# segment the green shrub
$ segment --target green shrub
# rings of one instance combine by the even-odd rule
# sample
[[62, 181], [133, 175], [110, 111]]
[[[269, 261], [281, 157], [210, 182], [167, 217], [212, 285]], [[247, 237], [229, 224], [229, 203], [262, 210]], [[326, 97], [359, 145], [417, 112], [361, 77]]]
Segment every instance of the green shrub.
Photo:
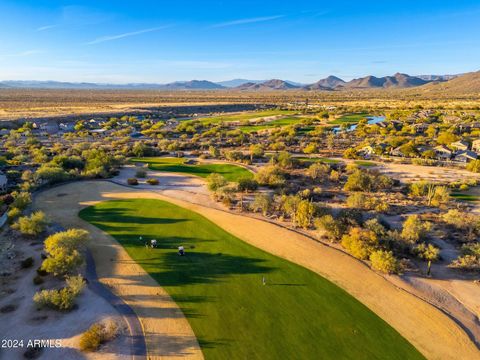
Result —
[[12, 223], [16, 218], [20, 216], [22, 212], [19, 208], [13, 207], [11, 207], [7, 214], [9, 223]]
[[48, 272], [43, 269], [42, 269], [41, 265], [36, 271], [39, 276], [44, 276], [48, 275]]
[[85, 283], [82, 277], [80, 275], [72, 277], [67, 277], [67, 286], [61, 289], [57, 290], [58, 289], [43, 290], [36, 293], [33, 298], [34, 303], [40, 308], [46, 307], [54, 309], [63, 311], [70, 310], [73, 306], [76, 298], [84, 288]]
[[36, 236], [45, 231], [47, 224], [48, 226], [48, 221], [45, 214], [41, 210], [33, 213], [29, 216], [20, 217], [13, 227], [18, 230], [25, 235]]
[[29, 257], [23, 260], [22, 260], [20, 264], [23, 269], [24, 267], [24, 269], [32, 267], [34, 263], [34, 261], [33, 257]]
[[476, 243], [468, 244], [464, 244], [461, 249], [461, 253], [459, 257], [452, 262], [448, 267], [458, 268], [463, 270], [474, 271], [480, 271], [480, 243]]
[[391, 188], [394, 184], [394, 181], [388, 176], [379, 174], [378, 172], [361, 170], [362, 169], [355, 169], [349, 176], [344, 186], [344, 190], [349, 191], [359, 191], [370, 192], [372, 191]]
[[33, 281], [34, 285], [39, 285], [43, 283], [44, 283], [44, 279], [41, 276], [37, 275], [33, 278]]
[[155, 178], [150, 178], [146, 180], [146, 184], [147, 183], [150, 185], [159, 185], [159, 180]]
[[473, 160], [467, 164], [466, 169], [472, 172], [479, 173], [480, 171], [480, 160]]
[[399, 265], [398, 260], [394, 257], [393, 252], [389, 251], [378, 250], [371, 252], [369, 259], [370, 259], [372, 268], [387, 274], [399, 272], [400, 268]]
[[225, 187], [228, 183], [226, 179], [221, 175], [217, 173], [211, 173], [211, 174], [207, 176], [206, 181], [207, 179], [207, 186], [210, 191], [216, 191], [223, 187]]
[[379, 244], [377, 236], [373, 231], [356, 227], [350, 229], [349, 233], [343, 236], [341, 242], [342, 246], [350, 253], [355, 257], [361, 259], [368, 259], [369, 257]]
[[138, 169], [135, 174], [135, 177], [140, 178], [145, 178], [147, 175], [147, 171], [146, 171], [142, 169]]
[[94, 324], [86, 331], [81, 335], [79, 344], [82, 351], [96, 351], [100, 346], [102, 344], [112, 339], [116, 336], [118, 330], [116, 324], [112, 322], [106, 325], [99, 323]]
[[61, 167], [54, 164], [43, 164], [35, 173], [34, 177], [37, 183], [44, 183], [53, 184], [65, 181], [69, 179], [69, 174]]
[[128, 178], [127, 180], [127, 184], [130, 185], [138, 185], [138, 180], [135, 178]]
[[247, 178], [242, 178], [238, 180], [238, 191], [243, 192], [247, 192], [254, 191], [258, 188], [258, 184], [255, 180]]
[[258, 193], [256, 194], [255, 194], [253, 202], [250, 205], [251, 210], [255, 212], [261, 212], [265, 216], [267, 215], [272, 205], [273, 200], [272, 199], [268, 194]]
[[401, 235], [405, 242], [412, 243], [412, 244], [424, 239], [428, 234], [431, 228], [431, 224], [427, 222], [421, 220], [418, 215], [410, 215], [403, 224]]
[[317, 230], [324, 231], [329, 239], [333, 241], [338, 241], [344, 234], [347, 230], [347, 224], [334, 218], [332, 215], [327, 214], [315, 219], [314, 224]]
[[21, 210], [24, 210], [31, 202], [31, 194], [27, 192], [20, 192], [18, 193], [12, 193], [14, 199], [11, 205], [12, 208], [17, 208]]
[[327, 164], [323, 164], [318, 162], [317, 163], [313, 163], [307, 170], [306, 174], [314, 180], [325, 180], [327, 179], [330, 172], [330, 168]]
[[69, 229], [69, 230], [57, 233], [50, 236], [45, 240], [45, 250], [49, 256], [44, 261], [42, 265], [42, 269], [55, 275], [62, 275], [70, 273], [83, 262], [83, 258], [78, 250], [88, 241], [89, 235], [87, 231], [80, 229]]
[[79, 344], [82, 351], [93, 351], [97, 350], [100, 346], [102, 341], [102, 326], [99, 324], [93, 324], [90, 328], [81, 335]]
[[459, 190], [462, 191], [467, 191], [469, 188], [468, 184], [462, 184], [459, 186]]
[[270, 165], [260, 168], [254, 177], [258, 184], [265, 185], [273, 187], [277, 187], [282, 185], [286, 182], [282, 170], [278, 166], [274, 165]]

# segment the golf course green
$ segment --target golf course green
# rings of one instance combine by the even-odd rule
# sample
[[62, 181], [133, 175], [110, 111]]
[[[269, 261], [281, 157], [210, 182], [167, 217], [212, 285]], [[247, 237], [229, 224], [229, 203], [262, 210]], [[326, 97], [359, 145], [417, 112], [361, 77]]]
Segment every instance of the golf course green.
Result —
[[352, 114], [347, 114], [329, 122], [329, 124], [334, 124], [338, 125], [347, 123], [348, 124], [353, 124], [357, 123], [361, 120], [368, 117], [370, 115], [367, 113], [356, 113]]
[[217, 173], [223, 176], [227, 181], [237, 181], [242, 178], [253, 178], [253, 173], [247, 169], [243, 167], [231, 164], [219, 163], [214, 164], [210, 163], [189, 164], [185, 163], [187, 159], [183, 158], [155, 157], [147, 157], [143, 158], [135, 158], [131, 159], [131, 162], [147, 163], [150, 170], [183, 173], [199, 176], [204, 178], [213, 173]]
[[239, 127], [240, 130], [246, 133], [251, 133], [257, 131], [274, 128], [282, 128], [287, 126], [296, 124], [300, 124], [304, 118], [299, 117], [295, 117], [286, 117], [279, 119], [266, 122], [256, 125], [253, 124], [249, 125], [244, 125]]
[[[350, 295], [329, 281], [304, 268], [262, 251], [234, 237], [201, 215], [164, 201], [149, 199], [127, 199], [106, 201], [84, 209], [79, 213], [80, 217], [110, 234], [122, 244], [130, 256], [150, 274], [172, 297], [183, 311], [196, 335], [206, 359], [401, 359], [423, 359], [422, 355], [406, 340], [384, 321]], [[148, 248], [138, 239], [141, 235], [144, 240], [157, 239], [158, 248]], [[178, 256], [177, 249], [181, 245], [185, 246], [186, 256]], [[263, 277], [267, 280], [264, 286]]]
[[265, 117], [284, 115], [291, 115], [296, 112], [289, 110], [269, 109], [271, 110], [256, 111], [250, 112], [245, 112], [229, 114], [223, 114], [221, 115], [195, 119], [191, 120], [187, 120], [187, 122], [200, 122], [204, 125], [208, 125], [215, 124], [223, 122], [244, 121]]

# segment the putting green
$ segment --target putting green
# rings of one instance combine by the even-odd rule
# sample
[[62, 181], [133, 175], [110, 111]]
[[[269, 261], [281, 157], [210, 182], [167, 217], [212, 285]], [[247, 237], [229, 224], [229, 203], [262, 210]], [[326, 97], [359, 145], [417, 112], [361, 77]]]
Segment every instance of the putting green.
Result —
[[[124, 246], [129, 255], [149, 273], [172, 297], [183, 311], [196, 335], [206, 359], [400, 359], [423, 359], [422, 355], [396, 331], [371, 311], [347, 293], [329, 281], [306, 269], [253, 247], [231, 235], [199, 214], [164, 201], [144, 199], [106, 201], [82, 210], [80, 217], [112, 235]], [[140, 235], [146, 240], [157, 239], [159, 248], [147, 248], [139, 240]], [[185, 246], [186, 256], [180, 257], [176, 250], [179, 245]], [[262, 282], [262, 277], [266, 277], [266, 286]]]
[[253, 178], [253, 173], [247, 169], [243, 167], [231, 164], [217, 163], [218, 164], [204, 163], [190, 165], [185, 163], [187, 159], [183, 158], [153, 157], [147, 157], [143, 158], [134, 158], [130, 160], [133, 162], [147, 163], [150, 170], [182, 173], [186, 173], [202, 177], [206, 177], [212, 173], [217, 173], [223, 176], [227, 181], [237, 181], [242, 178]]

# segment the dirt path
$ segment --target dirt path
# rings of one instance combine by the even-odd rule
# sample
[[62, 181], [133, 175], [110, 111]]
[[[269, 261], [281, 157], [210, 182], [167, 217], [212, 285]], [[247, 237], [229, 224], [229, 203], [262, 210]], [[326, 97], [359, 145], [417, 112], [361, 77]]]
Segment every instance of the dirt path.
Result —
[[137, 264], [131, 259], [122, 246], [111, 237], [97, 228], [85, 222], [78, 217], [79, 210], [85, 207], [116, 196], [109, 196], [112, 190], [117, 190], [120, 198], [125, 188], [106, 182], [79, 182], [65, 185], [40, 193], [35, 200], [34, 207], [43, 211], [57, 223], [66, 228], [79, 227], [87, 229], [91, 234], [93, 239], [89, 247], [95, 262], [99, 280], [124, 301], [135, 311], [143, 326], [149, 359], [172, 359], [180, 356], [189, 359], [204, 359], [195, 336], [188, 322], [176, 304], [166, 292]]
[[[121, 198], [155, 198], [168, 201], [201, 214], [239, 238], [259, 248], [304, 266], [334, 282], [354, 296], [390, 324], [430, 359], [480, 359], [480, 353], [464, 331], [450, 318], [437, 309], [414, 296], [402, 290], [358, 261], [334, 249], [316, 242], [304, 236], [273, 224], [260, 220], [206, 207], [170, 197], [176, 195], [171, 191], [168, 197], [156, 192], [128, 188], [108, 182], [82, 182], [65, 185], [45, 192], [37, 198], [37, 206], [50, 214], [57, 221], [61, 221], [67, 226], [82, 226], [91, 231], [96, 239], [92, 249], [102, 282], [110, 284], [135, 310], [141, 319], [147, 333], [153, 338], [147, 339], [148, 351], [156, 351], [158, 356], [178, 355], [201, 356], [198, 346], [188, 325], [176, 306], [166, 293], [128, 257], [122, 247], [111, 238], [94, 227], [80, 220], [76, 215], [79, 209], [102, 200]], [[156, 297], [148, 290], [153, 288], [161, 295]], [[166, 316], [165, 312], [172, 312], [178, 316]], [[148, 295], [137, 296], [143, 292]]]
[[[426, 181], [435, 183], [466, 182], [470, 180], [480, 180], [480, 174], [471, 172], [461, 168], [435, 166], [431, 166], [408, 164], [404, 164], [392, 162], [382, 162], [374, 160], [367, 160], [378, 165], [372, 166], [371, 169], [375, 169], [393, 178], [405, 183], [410, 183], [420, 181]], [[354, 163], [356, 160], [340, 158], [333, 158], [331, 159], [346, 163]]]
[[140, 321], [131, 307], [126, 304], [123, 300], [114, 294], [98, 280], [94, 259], [90, 251], [87, 252], [86, 271], [86, 276], [89, 288], [97, 295], [101, 297], [109, 303], [124, 319], [127, 325], [130, 335], [130, 341], [132, 360], [146, 360], [147, 353], [144, 334]]

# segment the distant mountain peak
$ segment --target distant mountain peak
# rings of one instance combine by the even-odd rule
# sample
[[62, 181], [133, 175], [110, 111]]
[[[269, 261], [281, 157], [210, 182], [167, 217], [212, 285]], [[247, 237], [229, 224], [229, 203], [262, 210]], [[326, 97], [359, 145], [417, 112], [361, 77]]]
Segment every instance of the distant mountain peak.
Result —
[[307, 85], [305, 88], [309, 90], [332, 90], [344, 85], [345, 81], [335, 76], [331, 75], [326, 78], [322, 79], [321, 79], [315, 83], [310, 85]]
[[300, 87], [283, 80], [277, 79], [272, 79], [259, 83], [255, 83], [249, 82], [236, 87], [237, 90], [282, 90], [297, 89]]
[[417, 77], [402, 73], [397, 72], [393, 76], [377, 77], [370, 75], [365, 77], [354, 79], [344, 85], [345, 88], [354, 89], [385, 88], [406, 88], [420, 86], [426, 84], [428, 81], [422, 79]]

